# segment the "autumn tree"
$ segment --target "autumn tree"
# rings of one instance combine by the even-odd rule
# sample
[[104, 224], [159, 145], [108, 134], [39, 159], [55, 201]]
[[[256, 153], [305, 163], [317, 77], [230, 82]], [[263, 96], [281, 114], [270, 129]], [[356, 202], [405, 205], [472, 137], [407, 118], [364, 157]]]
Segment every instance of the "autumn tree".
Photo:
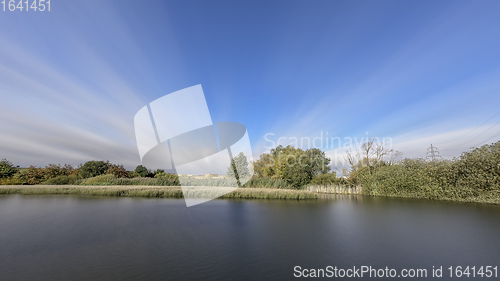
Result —
[[124, 167], [123, 165], [111, 164], [113, 163], [108, 162], [106, 163], [108, 167], [106, 171], [106, 174], [112, 174], [116, 177], [121, 178], [126, 178], [129, 176], [127, 171]]

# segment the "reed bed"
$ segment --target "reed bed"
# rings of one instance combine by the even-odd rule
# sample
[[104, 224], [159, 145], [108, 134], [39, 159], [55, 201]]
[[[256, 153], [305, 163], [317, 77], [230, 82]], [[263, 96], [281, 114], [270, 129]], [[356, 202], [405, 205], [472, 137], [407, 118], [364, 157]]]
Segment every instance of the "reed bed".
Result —
[[252, 199], [291, 199], [295, 200], [316, 199], [318, 198], [318, 194], [304, 190], [277, 189], [263, 188], [239, 188], [234, 191], [222, 196], [222, 198], [229, 198]]
[[[500, 204], [500, 190], [479, 190], [475, 188], [458, 186], [458, 187], [447, 186], [443, 187], [437, 187], [422, 186], [417, 190], [410, 191], [393, 188], [392, 192], [387, 191], [378, 193], [374, 193], [362, 192], [365, 194], [376, 196], [399, 198], [410, 198], [425, 199], [471, 203]], [[380, 190], [385, 190], [381, 188]]]
[[28, 195], [61, 194], [87, 195], [92, 196], [112, 196], [135, 197], [147, 197], [170, 198], [182, 198], [182, 191], [180, 187], [176, 187], [128, 186], [92, 186], [70, 185], [59, 186], [49, 185], [34, 185], [32, 186], [0, 186], [0, 194], [17, 194]]
[[[60, 181], [63, 179], [50, 180], [42, 184], [53, 185], [69, 184], [82, 185], [103, 185], [107, 186], [124, 185], [149, 186], [180, 186], [180, 183], [178, 179], [159, 177], [161, 178], [147, 178], [143, 177], [131, 178], [118, 178], [110, 174], [107, 174], [94, 177], [93, 178], [81, 179], [71, 182], [66, 180], [67, 176], [62, 178], [66, 181]], [[225, 177], [197, 177], [182, 175], [179, 178], [184, 186], [205, 186], [228, 187], [235, 186], [237, 182], [233, 179]], [[264, 178], [262, 179], [252, 179], [246, 183], [243, 187], [254, 188], [291, 189], [295, 189], [283, 180], [280, 179]]]
[[[24, 186], [14, 185], [10, 186], [0, 186], [0, 194], [44, 195], [55, 194], [67, 194], [91, 196], [137, 197], [162, 198], [184, 198], [181, 187], [177, 186], [105, 186], [101, 185], [97, 186], [67, 185], [62, 186], [48, 185], [42, 185]], [[319, 197], [315, 193], [303, 190], [266, 189], [258, 188], [239, 188], [231, 192], [220, 197], [220, 198], [237, 199], [284, 199], [295, 200], [316, 199]], [[207, 189], [196, 192], [201, 198], [212, 196], [213, 187], [207, 187]]]
[[311, 185], [306, 187], [306, 190], [312, 192], [316, 193], [337, 194], [362, 194], [362, 188], [358, 186], [354, 187], [352, 187], [344, 185]]

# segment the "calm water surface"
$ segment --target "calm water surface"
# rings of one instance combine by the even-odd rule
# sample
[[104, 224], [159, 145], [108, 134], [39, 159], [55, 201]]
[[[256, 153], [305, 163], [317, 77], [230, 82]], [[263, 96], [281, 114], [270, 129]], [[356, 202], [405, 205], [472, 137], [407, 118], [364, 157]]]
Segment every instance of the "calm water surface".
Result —
[[[433, 266], [470, 265], [500, 265], [500, 206], [361, 197], [342, 197], [311, 201], [276, 201], [254, 200], [240, 201], [216, 200], [187, 209], [181, 199], [90, 198], [65, 196], [0, 196], [0, 280], [281, 280], [294, 279], [294, 266], [305, 268], [324, 268], [329, 265], [346, 268], [365, 265], [380, 268], [387, 266], [397, 269], [410, 268], [425, 268], [431, 270]], [[434, 280], [454, 280], [445, 277]]]

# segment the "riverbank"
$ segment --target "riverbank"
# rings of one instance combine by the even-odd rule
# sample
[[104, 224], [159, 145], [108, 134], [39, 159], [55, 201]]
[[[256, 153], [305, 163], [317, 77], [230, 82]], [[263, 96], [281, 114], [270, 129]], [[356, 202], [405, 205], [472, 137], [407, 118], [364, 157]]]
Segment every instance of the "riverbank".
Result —
[[[4, 185], [0, 187], [0, 194], [44, 195], [55, 194], [69, 194], [91, 196], [137, 197], [156, 198], [183, 198], [183, 193], [181, 187], [177, 186], [94, 186], [72, 185], [32, 185], [28, 186], [18, 185]], [[282, 199], [297, 200], [318, 199], [318, 194], [303, 190], [276, 189], [264, 188], [239, 188], [231, 192], [220, 197], [220, 198], [233, 199]]]
[[454, 190], [456, 191], [445, 192], [435, 195], [430, 196], [426, 194], [395, 194], [377, 195], [373, 195], [378, 197], [399, 198], [427, 199], [433, 200], [444, 201], [448, 201], [470, 203], [476, 203], [489, 204], [500, 205], [500, 192], [495, 190], [491, 191], [483, 191], [476, 194], [474, 193], [469, 193], [466, 191], [462, 193], [460, 190]]
[[429, 188], [425, 186], [413, 191], [399, 190], [395, 188], [391, 189], [377, 188], [363, 188], [359, 186], [353, 188], [345, 186], [337, 186], [333, 185], [329, 186], [314, 185], [312, 186], [308, 186], [306, 190], [314, 193], [323, 194], [363, 195], [376, 197], [397, 198], [426, 199], [430, 200], [447, 201], [473, 203], [493, 204], [500, 205], [500, 190], [480, 190], [472, 188], [458, 187], [436, 188]]
[[[425, 199], [471, 203], [495, 204], [500, 205], [500, 191], [487, 191], [479, 193], [472, 193], [470, 189], [464, 190], [456, 190], [445, 192], [441, 191], [440, 196], [430, 196], [424, 193], [388, 194], [364, 194], [361, 188], [353, 189], [343, 187], [313, 186], [303, 190], [280, 189], [264, 188], [239, 188], [231, 192], [220, 197], [227, 199], [277, 199], [300, 200], [319, 199], [318, 194], [325, 194], [362, 195], [391, 198], [402, 198]], [[71, 195], [125, 197], [164, 198], [184, 198], [181, 187], [177, 186], [144, 186], [136, 185], [132, 186], [114, 185], [84, 186], [85, 185], [0, 185], [0, 194], [43, 195], [55, 195], [60, 194]]]

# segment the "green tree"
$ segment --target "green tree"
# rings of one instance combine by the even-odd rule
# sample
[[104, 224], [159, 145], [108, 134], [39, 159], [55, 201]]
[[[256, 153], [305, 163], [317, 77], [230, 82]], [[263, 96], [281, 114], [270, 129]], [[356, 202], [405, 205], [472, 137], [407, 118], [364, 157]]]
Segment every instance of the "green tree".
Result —
[[167, 174], [165, 172], [163, 169], [157, 169], [157, 170], [153, 172], [153, 177], [158, 178], [156, 177], [161, 177]]
[[98, 176], [104, 174], [105, 174], [108, 169], [109, 168], [107, 163], [103, 161], [88, 161], [79, 168], [80, 174], [83, 178], [88, 178]]
[[315, 176], [328, 173], [330, 169], [329, 165], [331, 160], [327, 158], [325, 152], [321, 151], [321, 150], [316, 148], [312, 148], [305, 151], [306, 156], [307, 155], [306, 159], [308, 159], [307, 165], [308, 164], [311, 166], [312, 170], [312, 175]]
[[269, 152], [261, 155], [259, 159], [254, 164], [254, 168], [256, 177], [261, 178], [269, 177], [284, 180], [293, 187], [298, 188], [310, 183], [313, 177], [321, 174], [328, 173], [330, 169], [329, 165], [330, 159], [326, 157], [324, 152], [316, 148], [304, 150], [290, 146], [284, 147], [280, 145]]
[[279, 178], [274, 175], [278, 174], [276, 172], [277, 167], [276, 167], [274, 158], [272, 154], [270, 153], [263, 153], [258, 160], [253, 163], [254, 169], [254, 174], [256, 178]]
[[142, 165], [138, 165], [134, 171], [142, 177], [151, 177], [149, 176], [153, 174], [151, 173], [150, 172], [146, 167]]
[[241, 185], [241, 180], [242, 182], [245, 178], [245, 183], [251, 175], [251, 173], [249, 167], [249, 163], [246, 156], [241, 152], [231, 160], [231, 164], [228, 168], [227, 175], [231, 177], [235, 177], [239, 185]]
[[5, 159], [2, 159], [0, 162], [0, 179], [3, 178], [9, 178], [13, 176], [18, 170], [11, 162]]

